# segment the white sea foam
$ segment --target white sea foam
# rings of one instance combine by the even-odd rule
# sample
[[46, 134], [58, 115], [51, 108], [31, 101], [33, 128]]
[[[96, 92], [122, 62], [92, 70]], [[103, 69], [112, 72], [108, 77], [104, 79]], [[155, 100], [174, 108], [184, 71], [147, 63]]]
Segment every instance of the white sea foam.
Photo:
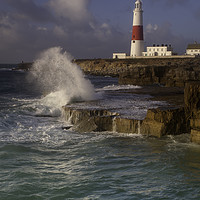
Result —
[[104, 86], [106, 87], [96, 89], [96, 91], [110, 91], [125, 90], [134, 89], [138, 89], [143, 88], [141, 86], [133, 85], [111, 85], [107, 86]]
[[0, 68], [0, 71], [11, 71], [13, 69], [7, 68]]
[[95, 91], [93, 86], [90, 81], [84, 78], [84, 75], [80, 69], [77, 65], [71, 62], [72, 58], [67, 52], [62, 52], [62, 49], [59, 47], [54, 47], [42, 52], [38, 59], [34, 63], [30, 73], [31, 73], [30, 79], [37, 83], [41, 91], [45, 96], [41, 99], [40, 104], [48, 107], [52, 110], [53, 109], [59, 109], [63, 106], [74, 101], [86, 101], [95, 99]]

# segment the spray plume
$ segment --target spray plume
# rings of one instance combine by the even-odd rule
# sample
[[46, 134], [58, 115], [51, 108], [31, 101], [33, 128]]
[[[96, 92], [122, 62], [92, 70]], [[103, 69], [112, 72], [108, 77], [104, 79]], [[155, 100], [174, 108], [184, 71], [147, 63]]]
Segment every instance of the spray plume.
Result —
[[90, 81], [84, 78], [84, 75], [79, 67], [75, 64], [71, 62], [72, 58], [67, 52], [62, 52], [62, 48], [58, 47], [54, 47], [47, 50], [41, 53], [38, 59], [35, 61], [31, 70], [31, 74], [41, 90], [42, 94], [48, 94], [41, 100], [44, 105], [51, 107], [60, 108], [65, 105], [74, 101], [74, 100], [83, 101], [94, 100], [95, 96], [94, 88]]

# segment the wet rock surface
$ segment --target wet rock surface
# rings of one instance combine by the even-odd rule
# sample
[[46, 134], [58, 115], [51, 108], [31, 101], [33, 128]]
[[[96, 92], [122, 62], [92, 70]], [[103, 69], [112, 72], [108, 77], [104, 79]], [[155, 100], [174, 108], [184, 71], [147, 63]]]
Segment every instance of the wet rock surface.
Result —
[[151, 136], [159, 138], [168, 135], [177, 135], [181, 134], [190, 133], [191, 135], [191, 141], [195, 143], [200, 144], [200, 81], [193, 81], [187, 83], [183, 95], [183, 88], [175, 88], [172, 90], [156, 86], [142, 88], [133, 92], [138, 93], [145, 93], [145, 91], [151, 94], [153, 99], [160, 99], [168, 101], [168, 105], [162, 105], [157, 108], [152, 109], [148, 109], [145, 119], [140, 119], [124, 116], [112, 110], [100, 109], [101, 108], [93, 109], [78, 109], [72, 106], [67, 106], [63, 107], [63, 114], [66, 120], [73, 124], [72, 130], [83, 132], [87, 132], [96, 131], [100, 132], [104, 131], [121, 133], [140, 134]]
[[[148, 136], [161, 137], [170, 134], [175, 135], [187, 132], [186, 131], [186, 127], [182, 125], [185, 124], [185, 118], [181, 118], [178, 116], [184, 116], [183, 102], [184, 100], [183, 89], [177, 88], [170, 89], [157, 86], [149, 86], [134, 90], [127, 90], [128, 93], [147, 94], [152, 94], [148, 97], [151, 101], [162, 98], [165, 102], [170, 100], [173, 104], [166, 103], [162, 105], [162, 104], [155, 109], [149, 109], [145, 118], [141, 119], [131, 116], [131, 110], [130, 112], [130, 116], [125, 116], [121, 113], [116, 112], [111, 108], [107, 110], [106, 109], [96, 108], [91, 109], [85, 108], [80, 109], [75, 106], [74, 107], [71, 105], [63, 107], [64, 112], [63, 113], [65, 119], [74, 125], [72, 129], [81, 132], [100, 131], [98, 132], [105, 131], [121, 133], [132, 133], [148, 135]], [[181, 104], [173, 102], [175, 93], [178, 97], [178, 101], [181, 101]]]

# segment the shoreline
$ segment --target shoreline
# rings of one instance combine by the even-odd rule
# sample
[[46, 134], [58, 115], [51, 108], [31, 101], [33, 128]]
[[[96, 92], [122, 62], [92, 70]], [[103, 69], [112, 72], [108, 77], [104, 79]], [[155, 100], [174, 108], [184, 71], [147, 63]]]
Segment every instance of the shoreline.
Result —
[[[186, 127], [175, 130], [174, 125], [174, 120], [181, 126], [184, 120], [177, 117], [180, 115], [184, 116], [184, 93], [183, 88], [165, 88], [158, 86], [148, 86], [135, 90], [127, 89], [127, 93], [139, 94], [144, 95], [148, 95], [147, 101], [165, 101], [170, 104], [160, 105], [152, 109], [148, 109], [146, 115], [143, 119], [139, 119], [136, 117], [131, 117], [131, 111], [129, 111], [130, 116], [124, 116], [122, 113], [114, 111], [112, 108], [108, 109], [98, 108], [89, 108], [79, 107], [75, 104], [63, 106], [63, 115], [66, 121], [68, 121], [73, 125], [72, 130], [80, 132], [88, 132], [92, 131], [105, 132], [103, 131], [122, 133], [135, 134], [139, 134], [156, 137], [160, 138], [167, 135], [177, 135], [183, 133], [189, 132]], [[174, 129], [174, 133], [169, 133]], [[177, 100], [174, 103], [174, 97]]]
[[[159, 138], [168, 135], [175, 135], [187, 133], [191, 133], [191, 141], [200, 145], [200, 97], [200, 58], [160, 58], [154, 59], [143, 58], [139, 59], [117, 60], [109, 59], [93, 59], [75, 60], [74, 62], [81, 68], [84, 73], [93, 75], [119, 77], [119, 84], [128, 85], [126, 84], [143, 86], [143, 89], [139, 90], [134, 90], [135, 94], [145, 94], [152, 95], [152, 100], [169, 102], [169, 106], [162, 106], [156, 109], [148, 109], [145, 119], [141, 120], [125, 118], [118, 113], [103, 109], [92, 110], [71, 108], [66, 106], [62, 108], [66, 121], [74, 118], [74, 122], [72, 119], [72, 124], [77, 127], [80, 132], [99, 130], [98, 131], [114, 131], [121, 133], [138, 133]], [[24, 63], [19, 65], [17, 69], [21, 66], [27, 71], [31, 68], [31, 64]], [[89, 130], [85, 127], [91, 127]]]

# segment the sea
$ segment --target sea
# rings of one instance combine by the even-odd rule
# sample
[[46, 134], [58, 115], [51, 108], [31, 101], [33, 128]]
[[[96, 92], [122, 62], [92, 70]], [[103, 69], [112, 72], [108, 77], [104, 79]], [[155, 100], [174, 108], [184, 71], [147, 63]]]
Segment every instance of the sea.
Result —
[[139, 90], [140, 86], [119, 86], [117, 78], [84, 75], [76, 65], [70, 62], [70, 58], [57, 47], [42, 54], [35, 63], [32, 71], [12, 71], [13, 65], [0, 64], [0, 200], [84, 200], [159, 200], [176, 200], [200, 199], [200, 146], [191, 143], [188, 134], [177, 136], [169, 136], [159, 139], [136, 134], [130, 134], [111, 132], [95, 132], [79, 133], [70, 129], [65, 131], [62, 127], [68, 124], [62, 117], [62, 106], [72, 104], [78, 107], [99, 107], [110, 108], [123, 115], [143, 119], [149, 107], [155, 107], [166, 102], [155, 102], [148, 95], [134, 94], [134, 90]]

